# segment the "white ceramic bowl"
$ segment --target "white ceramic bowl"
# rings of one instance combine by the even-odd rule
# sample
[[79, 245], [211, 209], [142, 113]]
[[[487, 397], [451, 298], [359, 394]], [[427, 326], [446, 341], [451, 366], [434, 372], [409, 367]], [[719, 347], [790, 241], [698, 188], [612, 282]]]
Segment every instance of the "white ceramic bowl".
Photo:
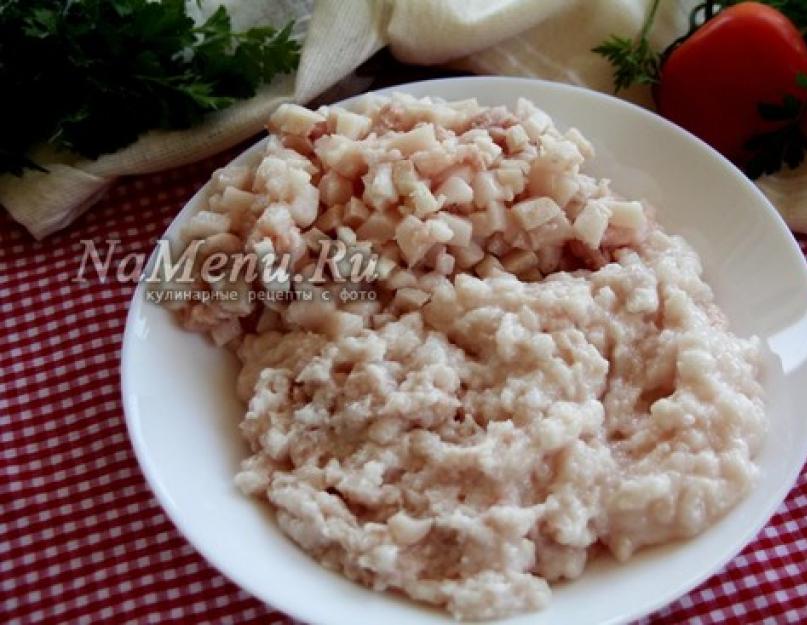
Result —
[[[478, 98], [480, 103], [514, 105], [518, 96], [527, 96], [552, 115], [559, 127], [575, 126], [596, 145], [597, 155], [586, 171], [613, 179], [614, 188], [630, 198], [644, 198], [659, 208], [659, 219], [669, 231], [685, 235], [702, 257], [707, 277], [737, 334], [761, 336], [778, 358], [765, 374], [771, 428], [758, 460], [762, 470], [755, 490], [722, 520], [695, 539], [644, 551], [625, 565], [603, 558], [593, 563], [579, 580], [556, 587], [549, 609], [504, 620], [507, 625], [621, 623], [648, 613], [685, 593], [732, 558], [761, 529], [791, 487], [807, 454], [807, 422], [797, 407], [807, 405], [807, 267], [783, 221], [755, 187], [737, 169], [702, 142], [659, 117], [623, 101], [591, 91], [535, 80], [481, 77], [430, 81], [395, 87], [418, 96], [431, 95], [449, 99]], [[315, 625], [354, 625], [358, 622], [403, 625], [445, 624], [454, 622], [446, 615], [393, 596], [371, 592], [321, 567], [284, 536], [274, 524], [267, 504], [243, 496], [233, 485], [233, 477], [247, 452], [237, 429], [243, 409], [234, 395], [236, 359], [199, 336], [180, 330], [167, 310], [145, 302], [143, 283], [135, 292], [127, 322], [121, 364], [124, 409], [133, 446], [148, 482], [173, 522], [209, 561], [241, 587], [280, 610]], [[191, 199], [167, 231], [169, 238], [203, 203], [205, 187]], [[236, 163], [261, 149], [261, 142], [236, 159]]]

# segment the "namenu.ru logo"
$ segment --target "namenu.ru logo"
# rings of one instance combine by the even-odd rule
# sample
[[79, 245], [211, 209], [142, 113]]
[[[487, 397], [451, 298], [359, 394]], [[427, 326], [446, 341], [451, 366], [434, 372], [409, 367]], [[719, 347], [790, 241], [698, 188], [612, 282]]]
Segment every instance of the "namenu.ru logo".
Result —
[[209, 248], [206, 240], [193, 240], [179, 253], [168, 239], [159, 239], [151, 258], [146, 252], [132, 252], [114, 260], [121, 244], [119, 240], [107, 240], [105, 249], [99, 249], [92, 240], [82, 240], [83, 254], [74, 282], [86, 282], [91, 272], [101, 281], [142, 282], [169, 288], [147, 291], [147, 297], [154, 301], [185, 299], [205, 300], [213, 296], [209, 289], [194, 289], [200, 280], [208, 285], [218, 285], [219, 297], [226, 297], [228, 292], [222, 285], [242, 286], [260, 284], [263, 288], [261, 298], [270, 297], [274, 299], [306, 298], [305, 289], [295, 288], [291, 285], [322, 285], [328, 283], [359, 285], [377, 280], [378, 256], [366, 248], [350, 246], [339, 240], [322, 240], [317, 258], [302, 268], [295, 266], [299, 260], [288, 253], [277, 254], [266, 242], [256, 244], [253, 250], [234, 252]]

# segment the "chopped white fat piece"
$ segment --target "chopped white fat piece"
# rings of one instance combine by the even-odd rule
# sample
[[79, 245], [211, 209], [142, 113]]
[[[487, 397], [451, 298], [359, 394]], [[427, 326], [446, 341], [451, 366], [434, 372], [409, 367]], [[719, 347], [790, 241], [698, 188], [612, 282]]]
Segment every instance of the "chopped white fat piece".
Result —
[[306, 184], [297, 194], [291, 202], [289, 206], [289, 212], [292, 218], [297, 225], [302, 228], [306, 228], [314, 222], [318, 215], [319, 203], [319, 190], [312, 185]]
[[321, 178], [318, 186], [322, 203], [327, 206], [331, 206], [335, 204], [343, 204], [347, 202], [351, 199], [353, 192], [353, 186], [352, 181], [333, 170], [328, 170]]
[[304, 136], [308, 135], [315, 125], [326, 121], [326, 118], [321, 114], [296, 104], [290, 103], [285, 103], [280, 105], [276, 111], [270, 116], [270, 124], [282, 132], [297, 135]]
[[537, 266], [538, 262], [538, 258], [535, 253], [530, 250], [514, 249], [502, 257], [501, 261], [504, 268], [508, 271], [514, 274], [519, 275]]
[[597, 249], [608, 226], [610, 215], [610, 211], [602, 202], [595, 200], [588, 201], [583, 209], [574, 221], [573, 228], [575, 236], [589, 247], [593, 249]]
[[414, 164], [409, 160], [399, 160], [392, 164], [392, 174], [393, 182], [400, 196], [408, 196], [414, 191], [417, 184], [421, 182], [415, 171]]
[[566, 171], [571, 170], [582, 163], [584, 159], [579, 149], [573, 142], [563, 139], [558, 139], [548, 134], [541, 137], [540, 155], [549, 165], [555, 169]]
[[242, 189], [246, 189], [251, 177], [251, 172], [249, 167], [232, 165], [218, 170], [213, 174], [212, 178], [215, 188], [221, 191], [230, 186]]
[[507, 201], [511, 201], [516, 196], [523, 192], [526, 185], [526, 177], [522, 170], [517, 168], [509, 167], [507, 168], [500, 168], [495, 171], [496, 178], [501, 184], [503, 189], [503, 193]]
[[378, 210], [383, 210], [389, 206], [398, 199], [398, 194], [394, 184], [392, 176], [392, 165], [389, 163], [381, 163], [371, 168], [363, 178], [365, 189], [363, 197], [365, 204]]
[[508, 150], [512, 153], [520, 151], [528, 143], [530, 138], [524, 128], [521, 124], [515, 124], [507, 129], [505, 133], [505, 139]]
[[646, 215], [640, 201], [600, 200], [610, 212], [610, 223], [616, 226], [621, 227], [638, 230], [644, 227], [646, 223]]
[[221, 209], [225, 211], [236, 210], [249, 210], [257, 198], [256, 194], [243, 190], [233, 186], [227, 186], [222, 193], [222, 198]]
[[492, 233], [504, 231], [508, 224], [506, 207], [500, 202], [491, 202], [487, 207], [486, 213], [488, 222], [488, 226], [491, 232]]
[[350, 246], [354, 245], [357, 241], [357, 237], [355, 232], [350, 228], [346, 226], [341, 226], [336, 229], [336, 235], [338, 240], [341, 241], [347, 245]]
[[524, 201], [515, 204], [512, 208], [512, 212], [521, 226], [528, 231], [539, 227], [548, 222], [560, 214], [561, 210], [557, 203], [552, 199], [548, 197], [543, 197]]
[[231, 219], [229, 215], [202, 210], [196, 213], [182, 229], [182, 235], [185, 240], [191, 240], [204, 239], [212, 235], [220, 233], [228, 232], [231, 224]]
[[418, 283], [417, 277], [410, 271], [398, 268], [390, 274], [386, 280], [387, 287], [394, 290], [403, 288], [416, 287]]
[[449, 245], [459, 247], [463, 247], [467, 246], [471, 243], [471, 239], [473, 228], [472, 224], [469, 219], [445, 212], [441, 212], [434, 218], [444, 222], [450, 229], [452, 234], [451, 238], [445, 242]]
[[475, 265], [483, 259], [485, 255], [485, 252], [481, 246], [474, 242], [472, 242], [464, 247], [451, 247], [450, 250], [455, 259], [457, 266], [462, 269], [467, 269]]
[[370, 215], [369, 209], [367, 207], [361, 200], [355, 197], [351, 197], [345, 206], [343, 214], [343, 223], [348, 226], [355, 229], [359, 227], [367, 220]]
[[409, 215], [398, 224], [395, 233], [395, 238], [407, 263], [412, 266], [419, 262], [434, 243], [445, 243], [453, 237], [453, 232], [445, 222], [436, 220], [422, 221], [413, 215]]
[[356, 140], [364, 138], [368, 133], [372, 124], [372, 120], [368, 117], [364, 115], [351, 112], [340, 108], [336, 108], [331, 112], [335, 119], [335, 130], [337, 134]]
[[431, 298], [428, 292], [415, 288], [405, 287], [397, 290], [393, 301], [393, 305], [402, 310], [407, 311], [418, 310]]
[[476, 237], [485, 238], [491, 235], [494, 231], [491, 226], [488, 214], [489, 213], [480, 211], [472, 213], [468, 216], [469, 221], [471, 222], [473, 231], [471, 236]]
[[455, 204], [459, 205], [470, 204], [473, 200], [473, 189], [464, 179], [456, 175], [454, 175], [445, 179], [437, 188], [436, 193], [445, 197], [445, 202], [450, 205]]
[[577, 128], [571, 127], [565, 134], [565, 138], [574, 143], [578, 148], [583, 157], [587, 159], [595, 157], [595, 152], [592, 145], [580, 132]]
[[401, 545], [411, 545], [425, 538], [431, 529], [433, 522], [431, 518], [419, 519], [410, 516], [403, 511], [399, 511], [387, 520], [387, 525], [394, 541]]
[[416, 152], [429, 150], [439, 146], [435, 134], [435, 129], [433, 124], [423, 124], [407, 132], [401, 133], [393, 137], [389, 141], [389, 147], [397, 149], [405, 156], [409, 156]]
[[363, 173], [367, 168], [367, 162], [360, 143], [340, 135], [326, 135], [319, 138], [314, 144], [314, 151], [326, 168], [331, 168], [347, 178], [352, 179]]
[[430, 190], [427, 184], [419, 180], [415, 185], [410, 195], [411, 201], [414, 208], [414, 214], [418, 217], [422, 218], [439, 211], [443, 204], [444, 199], [435, 197]]
[[449, 275], [454, 271], [455, 263], [455, 257], [445, 251], [438, 254], [435, 260], [434, 267], [435, 271], [444, 275]]
[[302, 236], [309, 250], [315, 253], [319, 252], [321, 248], [321, 242], [324, 240], [329, 240], [328, 236], [316, 227], [312, 227], [305, 232]]
[[493, 172], [489, 171], [481, 171], [476, 174], [473, 179], [472, 186], [474, 194], [474, 202], [477, 208], [487, 208], [491, 203], [504, 199], [504, 194], [501, 185], [496, 179]]
[[315, 222], [316, 227], [322, 231], [327, 232], [335, 230], [338, 226], [342, 225], [343, 221], [344, 205], [338, 204], [332, 206], [326, 210], [319, 216]]
[[357, 236], [362, 240], [367, 240], [379, 242], [385, 242], [394, 238], [399, 221], [396, 217], [388, 213], [372, 212], [363, 224], [357, 228]]
[[546, 113], [537, 109], [523, 121], [523, 126], [530, 140], [534, 142], [538, 142], [545, 136], [547, 132], [552, 126], [552, 120]]
[[504, 271], [500, 261], [494, 256], [490, 254], [486, 254], [482, 260], [475, 265], [474, 270], [480, 278], [492, 277], [496, 275], [500, 274]]

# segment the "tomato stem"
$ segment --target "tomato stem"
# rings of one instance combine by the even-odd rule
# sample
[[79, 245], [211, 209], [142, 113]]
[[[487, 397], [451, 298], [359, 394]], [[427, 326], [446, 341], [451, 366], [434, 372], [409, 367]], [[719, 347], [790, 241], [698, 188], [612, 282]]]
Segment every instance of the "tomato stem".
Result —
[[660, 0], [654, 0], [642, 26], [638, 39], [639, 41], [644, 40], [647, 36], [655, 20], [656, 14], [660, 5]]

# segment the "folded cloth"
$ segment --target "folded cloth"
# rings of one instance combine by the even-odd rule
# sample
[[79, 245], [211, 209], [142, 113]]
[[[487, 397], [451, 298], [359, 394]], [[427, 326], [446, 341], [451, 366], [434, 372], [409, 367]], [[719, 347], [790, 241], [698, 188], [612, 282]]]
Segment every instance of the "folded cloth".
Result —
[[[93, 161], [55, 162], [42, 161], [51, 173], [28, 172], [21, 178], [0, 176], [0, 203], [38, 239], [65, 226], [89, 207], [111, 181], [122, 175], [146, 173], [191, 162], [217, 152], [259, 132], [272, 111], [284, 101], [308, 102], [351, 72], [387, 44], [396, 57], [406, 62], [431, 65], [446, 63], [478, 73], [528, 76], [558, 80], [606, 91], [612, 90], [611, 69], [606, 61], [589, 50], [612, 33], [633, 37], [638, 32], [650, 0], [318, 0], [313, 7], [310, 0], [225, 0], [236, 29], [266, 23], [281, 25], [294, 18], [298, 35], [306, 37], [296, 77], [281, 77], [261, 89], [255, 97], [215, 114], [198, 127], [183, 131], [147, 133], [131, 146]], [[807, 192], [791, 193], [807, 174], [804, 168], [762, 180], [760, 184], [794, 229], [807, 231]], [[652, 34], [652, 44], [660, 50], [686, 29], [688, 14], [696, 0], [662, 3]], [[187, 4], [197, 19], [206, 17], [222, 0]], [[624, 96], [643, 105], [651, 105], [647, 89], [632, 89]]]

